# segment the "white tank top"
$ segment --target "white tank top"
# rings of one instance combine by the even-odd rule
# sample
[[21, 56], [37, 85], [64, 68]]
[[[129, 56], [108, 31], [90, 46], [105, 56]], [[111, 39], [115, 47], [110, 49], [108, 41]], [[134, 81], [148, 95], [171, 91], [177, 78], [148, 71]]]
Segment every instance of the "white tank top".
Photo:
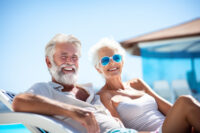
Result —
[[139, 98], [133, 100], [133, 99], [128, 100], [123, 102], [120, 102], [117, 108], [117, 112], [118, 112], [125, 126], [125, 127], [134, 129], [140, 131], [154, 131], [162, 126], [165, 117], [158, 109], [157, 103], [153, 97], [147, 94], [145, 94]]

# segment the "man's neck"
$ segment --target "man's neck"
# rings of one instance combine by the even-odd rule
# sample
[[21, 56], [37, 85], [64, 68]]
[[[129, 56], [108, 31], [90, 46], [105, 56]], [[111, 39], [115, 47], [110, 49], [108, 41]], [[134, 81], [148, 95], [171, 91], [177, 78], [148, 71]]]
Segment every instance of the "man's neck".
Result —
[[62, 92], [72, 92], [72, 94], [74, 94], [77, 99], [84, 101], [86, 101], [86, 100], [89, 96], [89, 95], [86, 90], [80, 87], [75, 85], [76, 84], [70, 85], [66, 84], [62, 84], [58, 82], [54, 79], [52, 79], [52, 81], [61, 85], [65, 88], [62, 89]]
[[73, 90], [76, 86], [73, 84], [71, 85], [67, 84], [63, 84], [58, 82], [54, 79], [52, 79], [52, 81], [63, 86], [64, 88], [63, 87], [62, 92], [69, 92]]

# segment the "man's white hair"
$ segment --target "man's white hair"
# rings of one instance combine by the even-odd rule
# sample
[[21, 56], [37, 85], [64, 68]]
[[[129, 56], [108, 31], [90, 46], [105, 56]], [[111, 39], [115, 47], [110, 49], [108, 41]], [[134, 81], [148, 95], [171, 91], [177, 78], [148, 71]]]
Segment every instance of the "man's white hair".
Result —
[[72, 35], [58, 34], [54, 36], [46, 46], [45, 51], [45, 56], [48, 57], [52, 65], [52, 67], [48, 69], [51, 75], [56, 81], [61, 83], [64, 84], [74, 84], [77, 80], [77, 73], [78, 69], [73, 65], [72, 65], [75, 71], [75, 73], [73, 74], [65, 74], [61, 73], [61, 69], [67, 65], [68, 64], [64, 64], [60, 66], [57, 66], [54, 61], [53, 56], [55, 53], [55, 46], [59, 43], [69, 43], [76, 46], [78, 49], [78, 55], [80, 58], [81, 54], [81, 44], [79, 40], [75, 37]]
[[72, 35], [67, 35], [59, 33], [60, 34], [57, 34], [50, 40], [46, 46], [45, 51], [45, 56], [51, 58], [49, 59], [53, 60], [53, 56], [55, 52], [55, 47], [57, 43], [70, 43], [76, 46], [77, 47], [79, 52], [78, 53], [79, 58], [81, 55], [81, 43], [77, 38]]
[[107, 47], [114, 50], [116, 53], [122, 55], [123, 60], [125, 55], [125, 50], [122, 48], [120, 44], [113, 39], [108, 38], [104, 38], [102, 39], [90, 48], [89, 53], [90, 60], [91, 60], [93, 65], [98, 68], [99, 68], [99, 56], [98, 54], [99, 50], [105, 47]]

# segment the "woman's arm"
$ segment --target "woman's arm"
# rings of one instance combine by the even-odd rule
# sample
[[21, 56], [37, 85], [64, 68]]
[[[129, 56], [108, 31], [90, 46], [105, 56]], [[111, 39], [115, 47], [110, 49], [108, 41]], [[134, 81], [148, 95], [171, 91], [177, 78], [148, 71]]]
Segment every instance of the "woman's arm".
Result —
[[166, 116], [170, 109], [171, 109], [172, 106], [173, 105], [161, 97], [152, 90], [150, 86], [149, 86], [141, 79], [135, 78], [137, 79], [130, 80], [129, 82], [131, 87], [132, 87], [138, 90], [145, 91], [145, 93], [149, 94], [150, 95], [155, 98], [156, 101], [158, 105], [159, 110]]
[[13, 110], [17, 112], [29, 112], [42, 114], [47, 115], [59, 115], [69, 117], [80, 123], [86, 128], [88, 132], [92, 133], [95, 132], [99, 132], [99, 128], [95, 118], [92, 112], [86, 110], [79, 107], [78, 107], [60, 102], [48, 98], [41, 96], [32, 94], [28, 94], [24, 93], [26, 94], [21, 94], [16, 96], [14, 99], [12, 106]]
[[101, 92], [99, 93], [101, 101], [104, 105], [110, 112], [112, 116], [119, 119], [120, 121], [121, 119], [117, 111], [116, 112], [116, 108], [115, 101], [112, 100], [112, 94], [111, 94], [108, 92]]

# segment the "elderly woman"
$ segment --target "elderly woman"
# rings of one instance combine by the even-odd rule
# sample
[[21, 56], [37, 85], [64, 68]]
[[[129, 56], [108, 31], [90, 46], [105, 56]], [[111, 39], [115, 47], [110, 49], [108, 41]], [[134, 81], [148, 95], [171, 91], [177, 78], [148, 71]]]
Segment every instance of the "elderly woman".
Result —
[[200, 132], [200, 103], [190, 96], [182, 96], [177, 99], [174, 105], [172, 105], [168, 102], [156, 94], [145, 82], [140, 79], [134, 79], [127, 82], [122, 82], [121, 77], [122, 70], [124, 62], [124, 51], [119, 44], [115, 41], [111, 39], [104, 38], [99, 42], [91, 48], [90, 53], [92, 58], [93, 64], [98, 72], [105, 78], [105, 84], [97, 94], [99, 94], [102, 102], [108, 109], [114, 117], [118, 118], [124, 123], [125, 127], [135, 129], [139, 131], [157, 131], [167, 133], [175, 133], [196, 132], [194, 131]]

